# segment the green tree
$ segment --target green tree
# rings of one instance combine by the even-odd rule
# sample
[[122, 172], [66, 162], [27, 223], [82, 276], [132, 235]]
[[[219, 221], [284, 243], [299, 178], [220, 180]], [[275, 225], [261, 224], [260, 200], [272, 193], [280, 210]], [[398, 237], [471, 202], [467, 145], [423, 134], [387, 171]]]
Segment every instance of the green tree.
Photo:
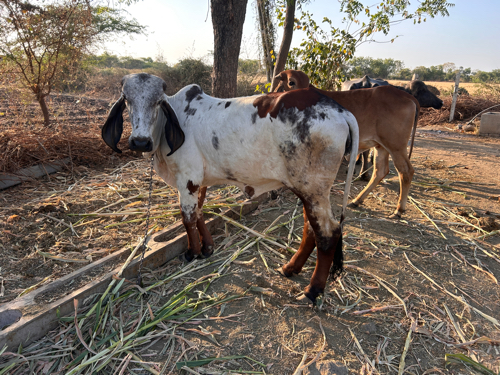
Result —
[[312, 83], [326, 89], [332, 89], [340, 86], [341, 82], [348, 78], [346, 68], [350, 60], [354, 57], [357, 47], [363, 43], [375, 41], [374, 36], [378, 33], [388, 34], [392, 25], [407, 20], [411, 20], [415, 23], [426, 22], [426, 17], [445, 16], [449, 15], [448, 9], [455, 5], [442, 0], [425, 0], [419, 3], [417, 9], [411, 11], [410, 2], [406, 0], [384, 0], [374, 5], [366, 5], [356, 0], [340, 0], [340, 11], [345, 14], [344, 21], [346, 28], [335, 27], [331, 20], [325, 17], [322, 22], [327, 26], [326, 31], [320, 27], [309, 12], [303, 12], [296, 26], [306, 31], [306, 37], [298, 48], [294, 48], [289, 55], [288, 65], [290, 68], [301, 69], [309, 75]]
[[45, 99], [50, 93], [56, 82], [61, 80], [63, 74], [69, 75], [77, 69], [83, 58], [93, 46], [121, 32], [138, 33], [143, 31], [143, 27], [133, 21], [126, 21], [121, 12], [101, 5], [99, 0], [33, 0], [29, 2], [18, 0], [0, 0], [0, 53], [4, 56], [0, 63], [0, 74], [14, 74], [22, 86], [33, 93], [42, 110], [45, 127], [50, 124], [49, 112]]

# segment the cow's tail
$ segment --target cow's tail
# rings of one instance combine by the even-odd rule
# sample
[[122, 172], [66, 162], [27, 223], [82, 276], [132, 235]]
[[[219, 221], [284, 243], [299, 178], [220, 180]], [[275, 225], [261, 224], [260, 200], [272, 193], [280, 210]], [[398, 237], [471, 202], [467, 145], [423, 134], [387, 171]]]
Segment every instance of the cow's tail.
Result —
[[359, 138], [359, 133], [358, 124], [354, 116], [350, 112], [347, 118], [347, 122], [349, 126], [349, 133], [351, 140], [351, 145], [349, 162], [348, 173], [347, 175], [344, 193], [342, 210], [340, 220], [340, 224], [342, 229], [342, 224], [344, 220], [347, 203], [349, 196], [351, 185], [353, 175], [355, 170], [356, 158], [358, 154]]
[[420, 105], [417, 103], [415, 103], [416, 107], [413, 129], [412, 130], [411, 139], [409, 155], [409, 159], [411, 158], [414, 142], [418, 120], [420, 109]]

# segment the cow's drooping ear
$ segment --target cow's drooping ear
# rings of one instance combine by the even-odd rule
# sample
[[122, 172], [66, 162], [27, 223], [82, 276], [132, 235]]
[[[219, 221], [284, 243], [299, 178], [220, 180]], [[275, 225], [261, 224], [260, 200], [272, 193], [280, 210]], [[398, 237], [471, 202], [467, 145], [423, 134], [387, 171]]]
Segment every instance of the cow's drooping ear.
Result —
[[281, 92], [285, 91], [285, 84], [287, 80], [287, 76], [284, 71], [274, 77], [274, 79], [278, 79], [280, 80], [273, 92]]
[[286, 81], [287, 77], [286, 73], [283, 70], [282, 72], [275, 76], [274, 79], [280, 79], [282, 81]]
[[161, 108], [166, 116], [165, 131], [165, 136], [168, 144], [171, 150], [167, 155], [168, 156], [172, 155], [177, 149], [181, 147], [185, 139], [185, 135], [181, 128], [177, 117], [174, 110], [166, 100], [162, 100], [161, 104]]
[[118, 141], [120, 141], [123, 130], [123, 112], [126, 106], [124, 97], [123, 95], [115, 102], [110, 111], [107, 119], [102, 129], [101, 134], [104, 141], [108, 146], [118, 153], [123, 152], [117, 148]]

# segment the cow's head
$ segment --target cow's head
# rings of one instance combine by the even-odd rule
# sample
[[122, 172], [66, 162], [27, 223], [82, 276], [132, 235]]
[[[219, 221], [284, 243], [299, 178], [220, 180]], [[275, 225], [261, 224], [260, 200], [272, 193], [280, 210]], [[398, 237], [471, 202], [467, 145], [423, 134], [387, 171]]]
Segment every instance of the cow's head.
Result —
[[184, 134], [180, 126], [175, 112], [168, 102], [165, 94], [166, 84], [161, 78], [143, 73], [126, 75], [122, 80], [122, 91], [121, 96], [111, 109], [105, 124], [102, 129], [102, 137], [106, 144], [115, 151], [121, 153], [117, 146], [123, 132], [123, 110], [128, 108], [132, 129], [132, 133], [129, 139], [129, 148], [134, 151], [147, 152], [154, 152], [159, 146], [162, 136], [164, 136], [170, 149], [168, 156], [177, 150], [184, 142]]
[[283, 91], [288, 91], [305, 88], [309, 87], [309, 78], [304, 72], [296, 70], [286, 70], [275, 76], [275, 79], [280, 79], [279, 85], [275, 88], [274, 92]]
[[418, 100], [421, 107], [431, 107], [436, 109], [440, 109], [443, 105], [443, 101], [440, 99], [428, 89], [424, 82], [418, 80], [414, 80], [410, 82], [409, 92]]

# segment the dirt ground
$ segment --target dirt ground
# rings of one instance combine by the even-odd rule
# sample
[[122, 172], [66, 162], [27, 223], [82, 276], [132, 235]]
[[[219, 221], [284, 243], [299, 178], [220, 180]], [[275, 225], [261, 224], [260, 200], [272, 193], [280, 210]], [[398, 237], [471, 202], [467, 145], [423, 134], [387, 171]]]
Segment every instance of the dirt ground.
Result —
[[[218, 250], [211, 259], [195, 263], [214, 262], [233, 253], [238, 254], [224, 276], [214, 281], [204, 293], [215, 296], [230, 293], [243, 296], [206, 312], [205, 318], [184, 325], [176, 332], [183, 332], [168, 356], [164, 349], [171, 338], [157, 341], [140, 355], [165, 373], [189, 373], [175, 370], [175, 362], [211, 357], [243, 356], [247, 357], [213, 362], [189, 370], [199, 374], [239, 373], [293, 374], [303, 359], [306, 363], [312, 359], [331, 369], [322, 373], [361, 373], [398, 373], [399, 369], [409, 374], [473, 374], [474, 364], [452, 363], [446, 367], [445, 354], [462, 354], [498, 374], [500, 367], [500, 289], [497, 281], [500, 275], [500, 139], [452, 132], [447, 124], [418, 128], [412, 160], [415, 171], [407, 211], [401, 220], [387, 218], [396, 206], [399, 185], [394, 169], [360, 208], [348, 211], [344, 232], [345, 248], [345, 272], [339, 280], [329, 282], [319, 306], [311, 307], [296, 300], [309, 281], [314, 265], [314, 256], [299, 276], [288, 279], [274, 271], [291, 257], [290, 252], [264, 241], [243, 251], [237, 242], [253, 237], [248, 231], [228, 224], [214, 233]], [[128, 153], [119, 157], [103, 150], [103, 163], [70, 166], [64, 171], [0, 192], [0, 269], [1, 285], [0, 302], [4, 303], [125, 246], [133, 246], [145, 230], [146, 195], [148, 184], [148, 162]], [[271, 226], [284, 223], [270, 233], [278, 242], [297, 249], [302, 233], [301, 204], [290, 192], [285, 192], [276, 200], [269, 200], [254, 212], [242, 218], [240, 223], [261, 233]], [[159, 229], [174, 223], [179, 217], [176, 193], [155, 176], [152, 215]], [[168, 285], [156, 302], [161, 302], [193, 281], [211, 273], [209, 266]], [[213, 189], [207, 200], [212, 207], [233, 201], [238, 192], [235, 188]], [[345, 170], [341, 169], [332, 192], [332, 205], [335, 215], [339, 216]], [[149, 279], [160, 280], [185, 266], [176, 260], [151, 273]], [[366, 182], [356, 181], [351, 191], [351, 199], [363, 188]], [[98, 132], [100, 118], [96, 118], [87, 131]], [[132, 366], [130, 373], [143, 373]]]

